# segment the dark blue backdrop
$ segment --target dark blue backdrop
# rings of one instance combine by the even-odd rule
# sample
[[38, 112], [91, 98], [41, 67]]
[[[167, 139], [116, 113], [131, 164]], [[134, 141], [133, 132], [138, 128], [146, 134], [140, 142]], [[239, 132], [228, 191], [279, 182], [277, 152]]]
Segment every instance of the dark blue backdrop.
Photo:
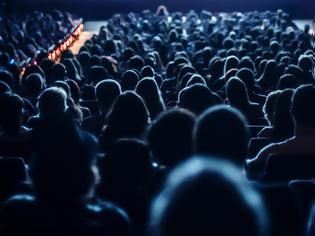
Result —
[[290, 13], [293, 18], [305, 19], [315, 17], [315, 0], [9, 0], [11, 7], [14, 11], [30, 11], [34, 9], [41, 9], [48, 10], [54, 8], [58, 8], [65, 9], [80, 15], [87, 19], [103, 19], [110, 16], [114, 13], [120, 12], [139, 11], [147, 8], [154, 9], [161, 4], [166, 4], [171, 11], [186, 11], [190, 9], [194, 9], [198, 10], [205, 9], [216, 12], [217, 11], [233, 11], [268, 10], [274, 10], [281, 8]]

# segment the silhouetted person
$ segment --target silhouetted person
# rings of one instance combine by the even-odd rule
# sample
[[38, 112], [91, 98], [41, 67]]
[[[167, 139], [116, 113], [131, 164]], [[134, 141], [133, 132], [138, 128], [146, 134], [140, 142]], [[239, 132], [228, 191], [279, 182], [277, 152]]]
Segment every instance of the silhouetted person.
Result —
[[194, 153], [200, 154], [215, 155], [229, 160], [240, 166], [243, 166], [247, 153], [249, 141], [249, 132], [246, 119], [238, 110], [230, 107], [221, 105], [222, 106], [215, 106], [208, 109], [198, 117], [194, 132]]
[[171, 109], [159, 115], [156, 120], [153, 121], [147, 132], [147, 138], [148, 144], [152, 152], [154, 158], [160, 165], [165, 166], [170, 168], [174, 166], [180, 162], [186, 159], [192, 152], [192, 137], [193, 129], [195, 122], [195, 115], [187, 110], [181, 109]]
[[141, 139], [144, 134], [146, 128], [150, 121], [149, 113], [141, 97], [133, 92], [123, 92], [115, 101], [111, 109], [108, 114], [107, 118], [107, 122], [100, 136], [100, 142], [102, 148], [105, 152], [109, 144], [120, 138], [139, 138]]
[[99, 114], [96, 115], [85, 119], [82, 122], [82, 128], [96, 135], [100, 135], [101, 132], [103, 127], [106, 122], [106, 117], [111, 107], [115, 100], [121, 93], [121, 88], [118, 82], [108, 79], [110, 80], [104, 80], [98, 83], [95, 88], [95, 92], [97, 104], [99, 110]]
[[263, 201], [260, 196], [249, 184], [242, 174], [241, 170], [228, 162], [207, 157], [196, 156], [180, 165], [171, 172], [161, 193], [157, 196], [152, 205], [148, 231], [149, 235], [156, 236], [187, 235], [213, 235], [217, 236], [230, 235], [246, 235], [250, 236], [257, 235], [268, 235], [268, 230], [267, 215]]
[[142, 97], [142, 98], [145, 103], [148, 110], [149, 111], [151, 120], [154, 120], [159, 114], [165, 110], [165, 108], [161, 93], [154, 79], [150, 78], [143, 78], [143, 79], [139, 81], [136, 87], [135, 92]]

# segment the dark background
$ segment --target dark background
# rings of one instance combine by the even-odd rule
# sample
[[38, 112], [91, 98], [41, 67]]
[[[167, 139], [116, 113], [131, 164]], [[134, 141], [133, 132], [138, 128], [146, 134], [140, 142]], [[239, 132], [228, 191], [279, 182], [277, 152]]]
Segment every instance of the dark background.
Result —
[[48, 11], [57, 8], [70, 11], [71, 12], [81, 16], [86, 20], [100, 20], [108, 18], [114, 13], [124, 13], [132, 11], [137, 12], [148, 8], [155, 11], [158, 5], [164, 4], [168, 7], [170, 11], [181, 11], [185, 12], [190, 9], [201, 10], [206, 9], [213, 12], [224, 11], [231, 12], [229, 11], [276, 10], [280, 8], [291, 14], [292, 17], [296, 19], [312, 19], [315, 15], [315, 0], [8, 0], [10, 9], [16, 12], [32, 11], [35, 9], [39, 9]]

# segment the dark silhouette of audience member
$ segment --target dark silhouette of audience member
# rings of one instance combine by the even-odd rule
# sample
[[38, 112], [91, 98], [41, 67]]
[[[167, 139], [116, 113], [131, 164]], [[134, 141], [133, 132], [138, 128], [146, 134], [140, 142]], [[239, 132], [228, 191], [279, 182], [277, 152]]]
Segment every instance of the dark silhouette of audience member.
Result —
[[149, 148], [140, 140], [132, 139], [119, 139], [111, 144], [108, 149], [105, 158], [100, 159], [98, 164], [100, 171], [101, 181], [97, 191], [100, 196], [113, 202], [124, 208], [129, 214], [139, 234], [142, 235], [145, 233], [145, 228], [151, 191], [151, 185], [153, 178], [153, 168], [151, 164], [151, 157]]
[[277, 96], [274, 106], [274, 110], [272, 119], [273, 123], [272, 127], [268, 127], [268, 129], [264, 129], [264, 131], [261, 131], [259, 136], [262, 137], [269, 138], [274, 141], [283, 141], [293, 136], [294, 132], [294, 127], [293, 120], [291, 114], [291, 104], [292, 96], [294, 91], [290, 89], [286, 89], [282, 91]]
[[152, 151], [153, 157], [160, 165], [168, 167], [172, 167], [184, 160], [192, 153], [192, 135], [193, 129], [195, 122], [195, 115], [187, 110], [181, 109], [171, 109], [159, 115], [156, 120], [153, 121], [147, 132], [147, 139], [149, 147]]
[[104, 80], [98, 83], [95, 87], [95, 92], [97, 104], [99, 110], [99, 114], [87, 118], [82, 121], [82, 128], [96, 135], [100, 135], [103, 127], [106, 122], [106, 117], [108, 112], [113, 104], [115, 100], [121, 93], [121, 88], [119, 83], [113, 80], [109, 79], [108, 80]]
[[63, 114], [67, 111], [67, 95], [65, 91], [63, 89], [55, 87], [50, 87], [42, 92], [39, 97], [37, 106], [40, 113], [36, 116], [31, 117], [28, 122], [28, 127], [33, 128], [35, 127], [40, 119], [45, 120], [50, 120], [52, 121], [57, 117]]
[[216, 104], [220, 103], [220, 97], [219, 97], [211, 92], [209, 88], [208, 89], [205, 85], [199, 84], [195, 84], [191, 86], [184, 88], [179, 94], [178, 101], [178, 105], [179, 107], [187, 109], [197, 115], [201, 114], [201, 113], [209, 107]]
[[171, 172], [161, 193], [157, 196], [152, 205], [148, 231], [150, 235], [157, 236], [180, 235], [214, 235], [218, 236], [229, 235], [268, 235], [267, 215], [262, 198], [249, 184], [242, 174], [241, 170], [226, 161], [214, 159], [210, 157], [201, 157], [197, 156], [187, 161], [180, 165]]
[[106, 151], [107, 148], [111, 143], [120, 138], [139, 138], [141, 139], [144, 134], [145, 130], [147, 126], [150, 122], [150, 118], [149, 113], [141, 97], [135, 93], [128, 91], [120, 95], [115, 101], [111, 109], [108, 113], [107, 122], [100, 136], [100, 142], [102, 149]]
[[31, 133], [27, 128], [22, 125], [22, 120], [24, 103], [22, 99], [17, 95], [9, 93], [5, 93], [0, 95], [0, 151], [0, 157], [23, 157], [25, 161], [29, 161], [32, 152], [31, 141]]
[[282, 142], [278, 143], [273, 143], [269, 145], [262, 149], [254, 159], [248, 161], [248, 169], [253, 172], [262, 172], [266, 165], [267, 159], [271, 154], [286, 155], [297, 155], [295, 154], [315, 155], [315, 140], [314, 136], [315, 118], [315, 108], [314, 104], [315, 98], [315, 87], [312, 85], [302, 85], [296, 89], [293, 95], [292, 101], [292, 105], [291, 111], [294, 123], [294, 136]]
[[163, 112], [165, 109], [164, 103], [159, 88], [156, 83], [154, 79], [150, 78], [143, 78], [143, 79], [139, 81], [135, 89], [135, 92], [142, 97], [142, 98], [145, 103], [148, 110], [149, 111], [151, 120], [155, 119], [159, 113]]
[[139, 76], [136, 72], [132, 70], [128, 70], [122, 75], [121, 82], [122, 90], [125, 91], [129, 90], [133, 91], [136, 87], [137, 84], [139, 80]]
[[228, 82], [226, 86], [226, 93], [228, 101], [229, 104], [234, 107], [238, 109], [245, 115], [248, 120], [250, 124], [254, 124], [258, 122], [258, 121], [261, 117], [261, 109], [258, 103], [253, 103], [249, 100], [248, 91], [245, 84], [239, 79], [236, 77], [232, 77]]
[[223, 157], [231, 161], [240, 166], [244, 166], [245, 159], [247, 154], [249, 141], [249, 132], [246, 119], [239, 111], [231, 107], [220, 105], [208, 109], [198, 117], [194, 130], [194, 152], [198, 154], [214, 155]]
[[114, 235], [132, 235], [131, 224], [126, 213], [111, 203], [107, 202], [93, 200], [95, 186], [98, 181], [98, 170], [96, 166], [97, 142], [96, 138], [89, 134], [81, 131], [75, 125], [72, 119], [62, 116], [57, 116], [53, 121], [41, 121], [34, 132], [34, 138], [36, 147], [35, 155], [31, 165], [31, 177], [34, 188], [34, 194], [30, 195], [17, 195], [5, 202], [1, 217], [4, 222], [4, 232], [10, 235], [28, 234], [37, 235], [63, 235], [67, 234], [88, 235], [101, 235], [105, 234]]

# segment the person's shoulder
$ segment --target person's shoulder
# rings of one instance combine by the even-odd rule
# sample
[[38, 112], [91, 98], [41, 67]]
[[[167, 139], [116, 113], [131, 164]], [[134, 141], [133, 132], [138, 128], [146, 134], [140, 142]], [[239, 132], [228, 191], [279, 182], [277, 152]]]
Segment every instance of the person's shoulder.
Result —
[[36, 200], [34, 196], [25, 194], [18, 194], [20, 195], [15, 195], [4, 202], [3, 205], [1, 213], [1, 217], [4, 221], [8, 222], [15, 221], [19, 219], [23, 220], [23, 218], [27, 217], [33, 210], [36, 204]]
[[274, 128], [270, 126], [266, 126], [268, 127], [264, 127], [258, 134], [258, 137], [264, 137], [268, 138], [271, 137], [271, 133], [273, 129]]
[[98, 221], [101, 221], [101, 225], [109, 231], [118, 233], [120, 235], [130, 235], [133, 230], [131, 221], [127, 213], [122, 209], [114, 204], [110, 202], [98, 200], [97, 202], [86, 204], [86, 209], [89, 213], [90, 216], [95, 219], [98, 219]]

